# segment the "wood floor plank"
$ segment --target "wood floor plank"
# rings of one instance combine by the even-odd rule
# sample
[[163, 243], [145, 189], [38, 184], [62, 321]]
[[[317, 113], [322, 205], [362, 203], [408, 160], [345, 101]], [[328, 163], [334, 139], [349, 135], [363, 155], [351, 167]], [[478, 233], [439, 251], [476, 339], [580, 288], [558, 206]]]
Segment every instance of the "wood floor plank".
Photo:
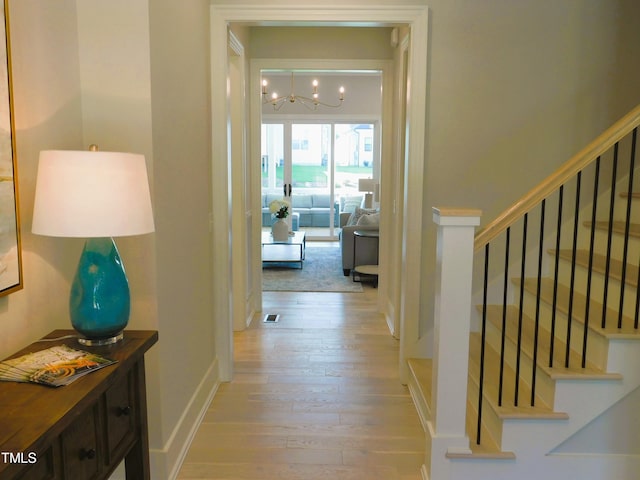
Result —
[[[394, 468], [386, 467], [360, 467], [325, 465], [260, 465], [243, 463], [239, 464], [194, 464], [185, 465], [180, 478], [187, 480], [209, 480], [213, 478], [221, 480], [266, 479], [291, 480], [324, 480], [329, 479], [352, 480], [409, 480], [409, 477], [399, 477]], [[421, 478], [417, 476], [415, 480]]]
[[[391, 425], [327, 425], [291, 424], [283, 425], [255, 424], [239, 422], [237, 423], [229, 422], [216, 424], [210, 423], [203, 423], [197, 433], [197, 441], [203, 441], [209, 438], [215, 439], [218, 434], [222, 436], [235, 434], [247, 436], [258, 435], [311, 435], [320, 437], [333, 436], [359, 438], [391, 438], [406, 437], [415, 438], [420, 441], [424, 434], [420, 426], [395, 424]], [[195, 439], [192, 448], [197, 446]], [[209, 446], [209, 442], [204, 442]]]
[[385, 321], [375, 310], [377, 290], [367, 287], [363, 293], [264, 292], [264, 313], [280, 313], [278, 324], [262, 323], [263, 314], [256, 317], [248, 329], [234, 335], [235, 369], [233, 381], [220, 386], [197, 432], [178, 476], [182, 480], [306, 479], [375, 480], [418, 480], [425, 453], [425, 437], [407, 387], [401, 384], [398, 377], [398, 342], [390, 335]]

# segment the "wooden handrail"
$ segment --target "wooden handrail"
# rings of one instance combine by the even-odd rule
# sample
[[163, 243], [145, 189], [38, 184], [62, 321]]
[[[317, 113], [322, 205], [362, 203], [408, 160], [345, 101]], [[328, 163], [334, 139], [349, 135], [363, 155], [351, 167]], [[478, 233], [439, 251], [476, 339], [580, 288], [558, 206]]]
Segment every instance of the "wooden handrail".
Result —
[[590, 164], [633, 130], [640, 125], [640, 104], [605, 131], [543, 181], [501, 214], [475, 235], [474, 250], [477, 251], [481, 249], [521, 218], [543, 200], [549, 196]]

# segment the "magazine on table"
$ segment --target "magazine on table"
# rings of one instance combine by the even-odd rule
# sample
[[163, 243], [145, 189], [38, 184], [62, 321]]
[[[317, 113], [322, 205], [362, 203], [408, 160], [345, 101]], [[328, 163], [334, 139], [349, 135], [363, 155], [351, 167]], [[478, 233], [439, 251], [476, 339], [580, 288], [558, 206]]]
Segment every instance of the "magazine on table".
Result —
[[117, 361], [88, 352], [74, 349], [65, 345], [58, 345], [37, 352], [29, 353], [17, 358], [6, 360], [0, 362], [0, 381], [31, 382], [56, 387], [66, 385], [91, 372], [116, 363]]

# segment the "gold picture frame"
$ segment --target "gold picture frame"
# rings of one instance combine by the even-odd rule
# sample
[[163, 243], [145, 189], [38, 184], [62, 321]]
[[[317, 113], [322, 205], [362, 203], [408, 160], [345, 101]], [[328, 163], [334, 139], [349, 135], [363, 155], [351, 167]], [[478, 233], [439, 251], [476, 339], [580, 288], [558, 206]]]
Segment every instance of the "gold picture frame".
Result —
[[0, 27], [2, 31], [0, 37], [4, 39], [0, 47], [0, 296], [7, 295], [23, 288], [22, 259], [18, 202], [18, 190], [15, 145], [15, 135], [11, 73], [10, 37], [9, 33], [8, 0], [2, 0]]

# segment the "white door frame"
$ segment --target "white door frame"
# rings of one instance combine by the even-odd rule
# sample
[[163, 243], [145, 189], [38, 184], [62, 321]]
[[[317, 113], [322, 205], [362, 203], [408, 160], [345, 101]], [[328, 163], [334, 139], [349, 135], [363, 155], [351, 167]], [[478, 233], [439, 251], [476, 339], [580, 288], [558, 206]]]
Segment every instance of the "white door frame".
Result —
[[230, 381], [233, 375], [233, 343], [231, 269], [232, 240], [230, 230], [232, 208], [230, 186], [231, 160], [227, 136], [229, 115], [227, 39], [228, 24], [235, 22], [276, 25], [316, 25], [320, 22], [329, 22], [334, 25], [361, 25], [378, 26], [407, 24], [411, 32], [407, 123], [407, 161], [405, 167], [405, 215], [410, 221], [403, 222], [403, 252], [411, 251], [410, 262], [403, 253], [403, 265], [400, 345], [401, 369], [406, 358], [413, 354], [412, 347], [418, 340], [418, 329], [420, 313], [420, 287], [422, 256], [423, 178], [425, 159], [427, 68], [428, 8], [424, 6], [406, 5], [369, 5], [362, 1], [361, 5], [304, 6], [288, 5], [211, 5], [211, 90], [212, 136], [212, 209], [217, 215], [211, 229], [215, 244], [214, 257], [214, 289], [216, 352], [220, 367], [220, 381]]

